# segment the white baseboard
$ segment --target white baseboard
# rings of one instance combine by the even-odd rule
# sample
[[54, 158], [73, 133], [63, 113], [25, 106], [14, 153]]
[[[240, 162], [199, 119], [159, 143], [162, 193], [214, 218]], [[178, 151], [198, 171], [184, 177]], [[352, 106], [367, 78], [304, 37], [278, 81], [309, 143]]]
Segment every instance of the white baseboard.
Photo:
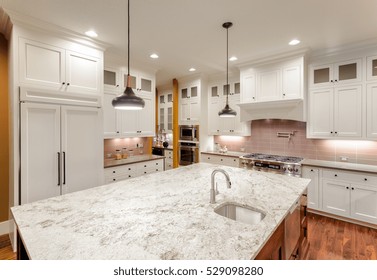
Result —
[[9, 233], [9, 229], [10, 229], [9, 225], [9, 221], [3, 221], [5, 222], [0, 222], [0, 235], [10, 234]]

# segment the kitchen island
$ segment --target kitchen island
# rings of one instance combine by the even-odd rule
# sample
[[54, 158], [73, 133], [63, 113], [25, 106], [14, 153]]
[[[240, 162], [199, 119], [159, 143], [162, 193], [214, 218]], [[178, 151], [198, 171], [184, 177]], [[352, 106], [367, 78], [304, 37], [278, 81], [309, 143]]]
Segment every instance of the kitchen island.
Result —
[[[30, 259], [159, 259], [234, 259], [254, 259], [257, 254], [284, 219], [306, 188], [311, 180], [223, 166], [229, 174], [232, 184], [230, 189], [226, 188], [225, 179], [222, 174], [217, 174], [215, 179], [220, 193], [216, 197], [216, 204], [210, 204], [211, 172], [219, 166], [204, 163], [201, 163], [135, 178], [11, 208], [23, 246]], [[229, 201], [250, 206], [264, 213], [264, 219], [255, 225], [237, 222], [216, 214], [214, 209]]]

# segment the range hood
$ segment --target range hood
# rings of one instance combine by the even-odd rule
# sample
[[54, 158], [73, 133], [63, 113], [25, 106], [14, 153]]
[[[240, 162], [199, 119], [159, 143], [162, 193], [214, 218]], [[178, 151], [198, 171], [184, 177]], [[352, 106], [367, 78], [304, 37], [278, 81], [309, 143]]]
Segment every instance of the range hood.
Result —
[[306, 116], [305, 103], [303, 99], [291, 99], [289, 100], [283, 100], [271, 101], [259, 102], [245, 103], [237, 104], [240, 108], [240, 121], [249, 121], [263, 119], [280, 119], [300, 121], [306, 122]]

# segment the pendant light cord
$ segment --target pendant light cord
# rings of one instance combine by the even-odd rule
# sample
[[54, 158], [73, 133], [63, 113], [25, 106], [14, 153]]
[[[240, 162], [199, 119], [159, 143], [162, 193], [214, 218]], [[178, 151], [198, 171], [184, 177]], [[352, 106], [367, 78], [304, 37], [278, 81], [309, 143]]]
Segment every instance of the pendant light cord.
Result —
[[130, 76], [130, 1], [128, 0], [128, 76]]
[[227, 29], [227, 37], [226, 41], [227, 45], [226, 54], [226, 62], [227, 60], [226, 66], [227, 70], [225, 71], [227, 71], [226, 78], [226, 88], [227, 92], [226, 99], [226, 105], [228, 105], [228, 98], [229, 90], [228, 75], [228, 33], [229, 27], [225, 28]]

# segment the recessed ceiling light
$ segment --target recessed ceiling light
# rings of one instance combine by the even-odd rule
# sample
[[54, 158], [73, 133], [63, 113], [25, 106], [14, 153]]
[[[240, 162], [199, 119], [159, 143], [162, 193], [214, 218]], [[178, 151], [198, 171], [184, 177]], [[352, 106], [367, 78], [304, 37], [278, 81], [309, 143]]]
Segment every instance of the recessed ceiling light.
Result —
[[229, 61], [235, 61], [239, 59], [235, 56], [233, 56], [229, 58]]
[[289, 44], [289, 45], [293, 45], [291, 46], [296, 45], [300, 43], [300, 40], [294, 39], [290, 41]]
[[98, 37], [98, 34], [93, 30], [89, 30], [85, 32], [86, 35], [90, 37], [94, 38]]
[[190, 68], [189, 71], [192, 72], [196, 71], [196, 69], [194, 68]]
[[155, 53], [154, 53], [150, 55], [150, 58], [156, 59], [160, 57]]

